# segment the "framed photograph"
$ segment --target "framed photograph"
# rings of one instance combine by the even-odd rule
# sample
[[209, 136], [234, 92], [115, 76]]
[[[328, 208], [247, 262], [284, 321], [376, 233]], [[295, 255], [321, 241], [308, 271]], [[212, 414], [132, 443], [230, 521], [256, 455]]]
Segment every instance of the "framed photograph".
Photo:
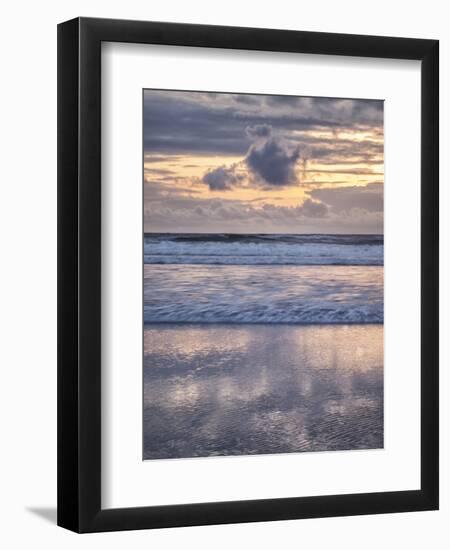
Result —
[[58, 525], [79, 532], [89, 532], [429, 510], [438, 509], [438, 41], [430, 40], [165, 23], [77, 18], [58, 26]]

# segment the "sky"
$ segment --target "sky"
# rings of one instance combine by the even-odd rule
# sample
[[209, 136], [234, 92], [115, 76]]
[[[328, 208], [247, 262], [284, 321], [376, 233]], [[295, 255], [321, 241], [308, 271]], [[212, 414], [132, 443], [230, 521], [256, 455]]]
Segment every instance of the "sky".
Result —
[[150, 232], [228, 233], [383, 233], [384, 142], [383, 125], [383, 102], [379, 100], [326, 98], [151, 90], [144, 90], [143, 101], [144, 177], [144, 231]]

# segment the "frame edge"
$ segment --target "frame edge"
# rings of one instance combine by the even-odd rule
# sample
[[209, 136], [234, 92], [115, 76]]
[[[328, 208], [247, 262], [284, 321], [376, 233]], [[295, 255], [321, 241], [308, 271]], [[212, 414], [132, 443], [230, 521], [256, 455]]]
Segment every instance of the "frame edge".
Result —
[[[77, 532], [90, 532], [200, 525], [433, 510], [439, 507], [438, 391], [438, 212], [439, 156], [438, 106], [439, 82], [438, 41], [272, 30], [83, 18], [79, 18], [58, 25], [58, 460], [58, 525]], [[236, 38], [237, 48], [269, 50], [292, 51], [328, 54], [339, 40], [339, 55], [360, 55], [367, 57], [417, 59], [422, 61], [422, 125], [421, 140], [422, 162], [421, 184], [422, 192], [422, 343], [421, 366], [421, 430], [421, 490], [408, 491], [266, 500], [211, 503], [101, 510], [100, 461], [100, 362], [100, 350], [96, 349], [100, 339], [100, 138], [100, 44], [102, 40], [199, 46], [206, 47], [211, 36], [210, 47], [234, 48], [231, 44]], [[252, 40], [253, 47], [244, 48]]]
[[78, 382], [78, 166], [79, 156], [78, 145], [79, 137], [78, 126], [79, 90], [79, 20], [75, 19], [58, 25], [57, 38], [57, 65], [58, 69], [57, 90], [57, 157], [58, 253], [58, 276], [57, 305], [58, 327], [57, 376], [58, 397], [57, 402], [58, 417], [57, 428], [57, 524], [62, 527], [79, 532], [79, 452], [78, 437], [79, 433], [78, 410], [79, 391]]
[[439, 40], [433, 40], [422, 58], [421, 93], [421, 221], [421, 488], [433, 509], [439, 509]]

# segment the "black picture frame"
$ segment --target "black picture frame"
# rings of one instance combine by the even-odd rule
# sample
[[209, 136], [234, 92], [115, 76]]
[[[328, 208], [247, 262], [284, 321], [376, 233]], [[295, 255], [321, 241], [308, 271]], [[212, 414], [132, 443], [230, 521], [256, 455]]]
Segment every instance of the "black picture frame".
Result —
[[[438, 224], [439, 136], [438, 89], [439, 44], [437, 40], [383, 37], [152, 22], [78, 18], [58, 25], [58, 525], [77, 532], [91, 532], [183, 526], [431, 510], [438, 509], [439, 478], [438, 469]], [[102, 41], [367, 57], [421, 60], [421, 490], [274, 499], [128, 508], [101, 510], [101, 123], [101, 45]]]

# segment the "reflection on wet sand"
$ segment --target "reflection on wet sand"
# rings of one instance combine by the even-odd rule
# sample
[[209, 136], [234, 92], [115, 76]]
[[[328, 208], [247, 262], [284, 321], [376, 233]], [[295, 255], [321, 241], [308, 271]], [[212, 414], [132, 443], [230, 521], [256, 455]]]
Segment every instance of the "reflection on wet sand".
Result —
[[144, 459], [173, 458], [379, 448], [383, 447], [383, 325], [323, 325], [319, 326], [271, 325], [146, 325], [144, 333]]

